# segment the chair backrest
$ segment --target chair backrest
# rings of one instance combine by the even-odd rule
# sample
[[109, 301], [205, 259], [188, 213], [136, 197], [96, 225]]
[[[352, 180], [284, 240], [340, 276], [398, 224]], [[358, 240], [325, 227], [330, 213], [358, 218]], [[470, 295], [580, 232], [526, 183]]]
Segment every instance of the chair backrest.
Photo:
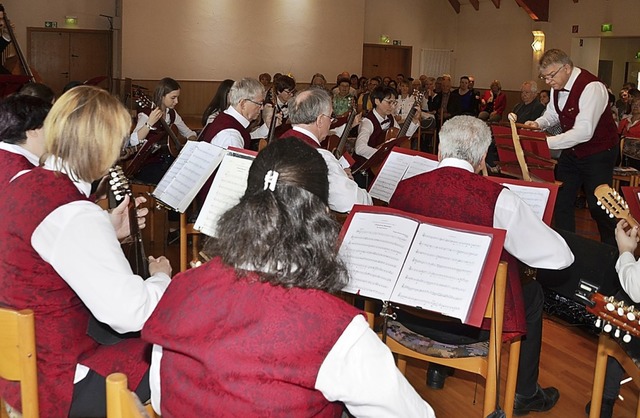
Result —
[[107, 418], [150, 418], [144, 406], [140, 402], [136, 395], [128, 389], [127, 382], [127, 376], [122, 373], [113, 373], [108, 376], [106, 380]]
[[[620, 155], [637, 160], [640, 160], [640, 138], [633, 137], [627, 136], [622, 136], [620, 143]], [[621, 158], [620, 165], [621, 167], [625, 159]]]
[[[22, 418], [37, 418], [39, 414], [36, 354], [34, 316], [33, 311], [28, 309], [19, 311], [0, 307], [0, 378], [10, 381], [20, 381], [22, 405]], [[12, 405], [15, 409], [18, 405]]]

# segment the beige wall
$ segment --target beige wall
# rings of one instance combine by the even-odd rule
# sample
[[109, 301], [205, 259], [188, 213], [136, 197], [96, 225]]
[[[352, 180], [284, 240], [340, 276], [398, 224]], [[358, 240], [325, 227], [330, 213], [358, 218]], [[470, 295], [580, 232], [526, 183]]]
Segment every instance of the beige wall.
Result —
[[[305, 83], [315, 71], [323, 72], [331, 82], [339, 71], [361, 72], [362, 43], [377, 42], [382, 32], [413, 48], [413, 76], [419, 72], [420, 49], [425, 48], [453, 50], [452, 76], [456, 79], [463, 74], [475, 74], [479, 88], [486, 88], [493, 78], [501, 79], [504, 89], [517, 90], [523, 80], [536, 75], [535, 62], [531, 49], [532, 29], [546, 32], [546, 47], [573, 50], [579, 65], [592, 65], [600, 54], [594, 41], [583, 42], [588, 50], [578, 52], [579, 38], [600, 37], [600, 23], [612, 23], [614, 30], [606, 38], [640, 36], [637, 20], [637, 0], [581, 0], [577, 3], [567, 0], [551, 1], [549, 23], [534, 23], [514, 0], [503, 0], [498, 10], [490, 0], [480, 0], [480, 10], [476, 11], [467, 3], [457, 15], [447, 0], [399, 0], [392, 2], [381, 0], [268, 0], [192, 0], [185, 2], [162, 0], [123, 1], [122, 20], [115, 18], [116, 46], [122, 26], [123, 63], [116, 62], [115, 75], [146, 79], [158, 79], [168, 74], [182, 80], [218, 80], [268, 72], [290, 72]], [[116, 15], [118, 0], [4, 0], [3, 4], [16, 25], [18, 39], [26, 50], [26, 26], [42, 26], [45, 20], [56, 20], [63, 25], [65, 15], [77, 15], [82, 28], [108, 29], [108, 21], [98, 14]], [[579, 25], [579, 34], [571, 34], [571, 25]], [[612, 56], [607, 49], [602, 56]], [[604, 49], [610, 44], [602, 43]]]

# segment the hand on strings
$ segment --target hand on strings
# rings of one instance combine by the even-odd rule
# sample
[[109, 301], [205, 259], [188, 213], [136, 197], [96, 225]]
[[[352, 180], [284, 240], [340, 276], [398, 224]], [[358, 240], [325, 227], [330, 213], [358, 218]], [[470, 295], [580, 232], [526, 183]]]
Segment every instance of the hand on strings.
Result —
[[163, 116], [163, 112], [159, 107], [155, 107], [150, 113], [148, 119], [148, 123], [152, 126], [156, 124], [161, 118]]
[[615, 231], [615, 236], [619, 251], [620, 255], [624, 252], [629, 252], [633, 255], [635, 251], [640, 238], [638, 235], [638, 227], [629, 228], [629, 223], [625, 220], [620, 220], [616, 226]]
[[[129, 196], [127, 194], [122, 202], [114, 209], [110, 212], [110, 218], [118, 239], [123, 239], [127, 237], [131, 234], [129, 220], [129, 210], [128, 208], [130, 200]], [[141, 204], [146, 202], [146, 198], [139, 196], [135, 200], [137, 207], [136, 212], [138, 227], [142, 230], [146, 225], [145, 216], [149, 213], [149, 209], [140, 207]]]
[[159, 272], [164, 273], [170, 277], [172, 273], [172, 268], [169, 260], [165, 256], [161, 256], [155, 259], [152, 255], [148, 257], [149, 265], [149, 274], [153, 275]]

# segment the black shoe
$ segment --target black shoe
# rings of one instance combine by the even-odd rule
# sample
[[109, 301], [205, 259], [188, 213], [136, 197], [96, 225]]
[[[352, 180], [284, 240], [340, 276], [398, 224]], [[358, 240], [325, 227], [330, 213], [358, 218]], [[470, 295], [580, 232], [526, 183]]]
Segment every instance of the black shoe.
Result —
[[453, 375], [453, 370], [451, 367], [434, 364], [429, 364], [427, 372], [427, 386], [433, 389], [443, 389], [446, 377]]
[[525, 397], [516, 393], [513, 414], [516, 416], [526, 415], [530, 412], [541, 412], [550, 410], [557, 402], [559, 398], [559, 392], [555, 387], [541, 388], [538, 384], [535, 392], [533, 396]]
[[[604, 399], [603, 397], [600, 413], [600, 418], [612, 418], [613, 408], [615, 403], [615, 399]], [[590, 413], [591, 402], [588, 402], [585, 407], [585, 411], [588, 417]]]

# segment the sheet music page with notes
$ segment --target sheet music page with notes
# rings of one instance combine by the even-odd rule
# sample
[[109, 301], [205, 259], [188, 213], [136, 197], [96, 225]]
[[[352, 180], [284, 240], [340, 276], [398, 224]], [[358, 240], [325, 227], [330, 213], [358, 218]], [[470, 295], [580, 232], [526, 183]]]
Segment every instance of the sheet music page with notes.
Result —
[[376, 177], [369, 191], [371, 196], [382, 201], [389, 202], [398, 185], [401, 180], [426, 172], [430, 171], [437, 167], [438, 162], [416, 155], [392, 151], [386, 159], [382, 168]]
[[550, 194], [550, 190], [542, 187], [529, 187], [506, 183], [500, 183], [504, 186], [508, 188], [520, 197], [533, 211], [541, 220], [543, 218]]
[[357, 294], [381, 300], [389, 300], [393, 289], [412, 242], [419, 223], [414, 220], [405, 217], [371, 213], [356, 213], [351, 222], [342, 242], [339, 253], [347, 265], [350, 275], [350, 282], [343, 290], [349, 293]]
[[456, 230], [422, 223], [418, 230], [390, 300], [394, 302], [441, 313], [465, 321], [467, 317], [475, 292], [483, 270], [485, 260], [491, 245], [491, 236]]
[[223, 148], [211, 144], [207, 142], [187, 141], [177, 158], [172, 164], [159, 183], [154, 191], [153, 196], [183, 214], [201, 188], [220, 163], [225, 153]]
[[214, 237], [216, 236], [217, 223], [221, 216], [228, 210], [237, 204], [244, 193], [246, 189], [249, 170], [254, 158], [253, 156], [227, 151], [217, 172], [199, 215], [194, 226], [194, 228], [209, 236]]

